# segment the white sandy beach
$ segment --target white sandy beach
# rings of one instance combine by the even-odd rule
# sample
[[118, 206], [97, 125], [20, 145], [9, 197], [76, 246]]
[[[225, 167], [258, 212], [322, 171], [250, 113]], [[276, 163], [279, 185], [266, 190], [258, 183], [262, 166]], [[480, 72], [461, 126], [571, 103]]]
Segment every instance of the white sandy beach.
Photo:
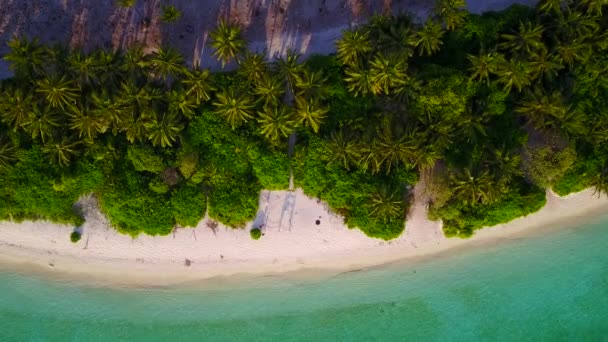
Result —
[[[163, 237], [141, 236], [134, 239], [118, 233], [111, 228], [90, 197], [84, 200], [86, 219], [82, 240], [75, 244], [70, 242], [69, 235], [73, 228], [45, 222], [0, 223], [0, 263], [6, 269], [49, 272], [62, 277], [87, 279], [110, 284], [160, 286], [230, 275], [244, 274], [257, 276], [304, 270], [339, 272], [364, 268], [405, 259], [413, 260], [440, 254], [459, 248], [478, 248], [533, 234], [541, 227], [549, 225], [557, 226], [582, 220], [601, 213], [608, 213], [608, 199], [599, 199], [589, 190], [562, 198], [549, 193], [547, 206], [539, 212], [503, 225], [481, 230], [471, 239], [447, 239], [443, 237], [440, 223], [426, 219], [425, 197], [421, 188], [415, 188], [416, 199], [407, 221], [406, 231], [401, 237], [387, 242], [367, 237], [361, 231], [345, 228], [340, 217], [328, 212], [325, 205], [305, 196], [300, 190], [263, 192], [260, 197], [260, 209], [255, 224], [266, 222], [263, 236], [258, 242], [251, 239], [248, 229], [236, 230], [220, 226], [215, 234], [203, 220], [197, 228], [179, 228], [172, 235]], [[314, 223], [317, 219], [321, 221], [319, 226]]]

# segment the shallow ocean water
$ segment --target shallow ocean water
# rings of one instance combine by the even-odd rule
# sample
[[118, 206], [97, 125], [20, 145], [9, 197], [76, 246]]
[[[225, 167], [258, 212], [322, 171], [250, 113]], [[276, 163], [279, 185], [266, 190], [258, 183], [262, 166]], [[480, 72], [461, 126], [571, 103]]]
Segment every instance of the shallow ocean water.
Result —
[[262, 277], [238, 283], [193, 286], [171, 289], [114, 289], [0, 272], [0, 341], [177, 341], [245, 340], [249, 341], [334, 340], [342, 341], [414, 339], [450, 341], [479, 340], [608, 340], [608, 215], [577, 227], [563, 229], [495, 246], [473, 249], [413, 264], [395, 264], [362, 271], [345, 273], [321, 280], [300, 280], [278, 277]]

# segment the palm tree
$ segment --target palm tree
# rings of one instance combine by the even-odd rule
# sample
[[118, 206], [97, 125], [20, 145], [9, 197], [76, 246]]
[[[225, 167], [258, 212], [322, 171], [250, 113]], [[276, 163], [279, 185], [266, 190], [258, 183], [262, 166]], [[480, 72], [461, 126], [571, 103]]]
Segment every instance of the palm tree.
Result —
[[601, 194], [608, 195], [608, 166], [605, 162], [594, 175], [591, 180], [591, 186], [594, 187], [594, 193], [601, 197]]
[[70, 80], [64, 75], [60, 77], [52, 76], [36, 81], [37, 88], [36, 91], [44, 96], [47, 102], [54, 108], [62, 108], [68, 107], [75, 103], [79, 96], [78, 88], [74, 86], [73, 81]]
[[578, 4], [580, 6], [584, 8], [586, 8], [586, 13], [592, 15], [598, 16], [602, 16], [603, 15], [602, 8], [604, 5], [608, 5], [608, 3], [604, 0], [580, 0]]
[[368, 143], [357, 145], [361, 148], [358, 152], [361, 157], [358, 164], [362, 169], [371, 171], [372, 175], [380, 171], [382, 166], [382, 152], [377, 140], [373, 139]]
[[130, 113], [132, 114], [126, 118], [123, 125], [123, 129], [126, 135], [127, 140], [131, 143], [137, 142], [141, 142], [146, 135], [146, 126], [148, 122], [152, 120], [152, 115], [142, 115], [138, 116], [134, 113]]
[[442, 156], [435, 146], [431, 145], [426, 145], [419, 147], [415, 153], [416, 155], [413, 163], [418, 169], [422, 173], [428, 172], [430, 175], [430, 173], [436, 164], [438, 160], [440, 160]]
[[20, 37], [14, 36], [8, 43], [10, 51], [2, 58], [10, 63], [10, 69], [15, 72], [16, 76], [22, 78], [29, 78], [37, 75], [41, 75], [44, 71], [44, 66], [48, 56], [48, 50], [40, 43], [37, 37], [30, 41], [24, 36]]
[[433, 9], [433, 13], [444, 21], [448, 30], [453, 30], [460, 26], [464, 23], [467, 11], [466, 13], [465, 9], [466, 5], [465, 0], [437, 0]]
[[587, 117], [579, 110], [571, 105], [567, 104], [562, 94], [558, 91], [554, 91], [548, 97], [541, 89], [536, 89], [535, 91], [528, 94], [525, 99], [517, 109], [516, 107], [516, 112], [526, 116], [535, 127], [540, 130], [559, 130], [570, 136], [578, 136], [587, 135], [590, 126], [586, 123]]
[[566, 106], [565, 110], [561, 113], [564, 115], [557, 118], [560, 124], [559, 126], [564, 134], [568, 137], [575, 139], [583, 137], [586, 138], [589, 136], [590, 127], [588, 123], [588, 117], [585, 113], [570, 106]]
[[358, 162], [360, 158], [359, 147], [354, 138], [353, 135], [348, 132], [340, 129], [339, 131], [331, 133], [326, 155], [330, 156], [330, 162], [336, 162], [344, 166], [345, 169], [350, 170], [350, 167]]
[[91, 142], [97, 135], [106, 131], [109, 125], [108, 121], [104, 120], [102, 117], [94, 115], [87, 109], [83, 109], [77, 106], [72, 106], [70, 109], [71, 113], [69, 115], [70, 128], [76, 130], [79, 138], [83, 138]]
[[53, 131], [57, 128], [61, 126], [61, 119], [59, 115], [51, 108], [45, 108], [41, 111], [38, 105], [33, 105], [33, 117], [24, 127], [26, 131], [31, 135], [32, 139], [37, 139], [39, 136], [43, 143], [52, 137]]
[[67, 56], [67, 62], [70, 72], [74, 75], [81, 90], [86, 85], [95, 83], [97, 75], [97, 65], [94, 56], [90, 55], [86, 55], [80, 51], [76, 51]]
[[308, 69], [303, 69], [296, 79], [297, 95], [301, 97], [314, 98], [320, 100], [327, 98], [327, 91], [326, 85], [327, 81], [327, 77], [324, 76], [322, 71], [311, 71]]
[[170, 78], [183, 74], [185, 70], [183, 56], [176, 50], [172, 48], [160, 48], [150, 60], [150, 64], [155, 75], [165, 81], [168, 89]]
[[429, 19], [424, 25], [421, 30], [417, 32], [416, 37], [416, 41], [415, 45], [419, 48], [419, 53], [422, 57], [423, 54], [431, 55], [435, 53], [440, 50], [440, 46], [443, 44], [442, 39], [444, 32], [441, 26], [437, 23]]
[[573, 10], [569, 7], [567, 7], [564, 15], [559, 16], [557, 26], [558, 31], [562, 36], [562, 40], [579, 40], [589, 38], [598, 33], [600, 28], [595, 18], [592, 17], [579, 11]]
[[342, 38], [337, 41], [337, 57], [339, 62], [344, 65], [354, 66], [359, 64], [362, 58], [372, 51], [372, 48], [369, 37], [369, 32], [360, 30], [343, 30]]
[[322, 122], [326, 116], [328, 110], [320, 106], [317, 101], [312, 99], [306, 100], [300, 97], [296, 98], [296, 104], [295, 117], [298, 123], [310, 127], [317, 134]]
[[172, 90], [168, 95], [169, 112], [178, 113], [190, 119], [193, 117], [198, 105], [195, 99], [187, 97], [186, 93], [182, 91]]
[[281, 57], [277, 59], [274, 64], [275, 71], [277, 72], [280, 79], [286, 80], [290, 90], [295, 95], [295, 86], [297, 82], [299, 74], [304, 67], [299, 63], [300, 54], [291, 49], [287, 51], [287, 52], [285, 57]]
[[175, 113], [165, 114], [160, 115], [160, 119], [155, 118], [144, 123], [147, 134], [147, 138], [149, 139], [153, 146], [170, 147], [172, 146], [179, 136], [179, 132], [185, 127], [181, 123], [180, 117]]
[[394, 87], [393, 93], [394, 99], [398, 101], [403, 104], [409, 105], [411, 99], [415, 99], [423, 88], [422, 80], [417, 79], [415, 75], [405, 77], [407, 78], [402, 82], [401, 82]]
[[3, 122], [9, 125], [15, 130], [18, 128], [22, 127], [28, 123], [34, 118], [34, 114], [32, 110], [32, 104], [34, 101], [31, 94], [24, 94], [20, 88], [16, 88], [13, 92], [7, 91], [3, 92], [0, 98], [0, 116]]
[[229, 88], [224, 90], [216, 95], [217, 99], [213, 104], [216, 108], [215, 112], [219, 115], [224, 117], [232, 127], [233, 129], [242, 123], [247, 121], [249, 119], [253, 118], [253, 100], [248, 96], [243, 94], [241, 95], [237, 94], [233, 88]]
[[116, 51], [112, 51], [98, 50], [94, 55], [95, 59], [96, 59], [98, 78], [101, 83], [106, 84], [115, 84], [120, 78], [120, 69], [122, 65], [122, 56]]
[[608, 140], [608, 125], [605, 121], [600, 118], [595, 117], [597, 118], [593, 118], [589, 124], [590, 127], [586, 136], [584, 139], [591, 144], [597, 146], [602, 144]]
[[413, 49], [415, 45], [415, 33], [411, 24], [412, 20], [406, 16], [401, 16], [397, 17], [390, 15], [374, 15], [370, 20], [368, 27], [374, 47], [379, 51], [392, 58], [397, 58], [406, 60], [413, 55]]
[[509, 92], [514, 86], [519, 92], [525, 87], [531, 84], [532, 71], [529, 63], [518, 61], [514, 59], [510, 59], [505, 62], [500, 64], [496, 72], [498, 76], [498, 83], [502, 84], [505, 91]]
[[347, 82], [347, 87], [349, 91], [355, 94], [355, 96], [364, 96], [368, 95], [371, 91], [371, 84], [372, 82], [369, 69], [365, 68], [354, 67], [352, 68], [347, 68], [345, 71], [346, 76], [344, 80]]
[[131, 109], [140, 108], [144, 108], [150, 106], [150, 103], [162, 97], [158, 88], [154, 88], [149, 85], [146, 85], [142, 87], [137, 86], [133, 81], [128, 81], [121, 84], [120, 98], [119, 101], [126, 106], [133, 108]]
[[484, 80], [489, 83], [490, 74], [495, 73], [496, 65], [495, 60], [497, 55], [494, 53], [485, 53], [481, 52], [478, 56], [471, 55], [467, 55], [467, 59], [471, 62], [471, 67], [468, 69], [471, 73], [471, 79], [477, 79], [479, 82]]
[[235, 59], [242, 51], [245, 47], [246, 43], [242, 36], [241, 29], [236, 25], [227, 23], [221, 19], [216, 29], [210, 33], [211, 41], [211, 45], [215, 50], [213, 54], [222, 64], [222, 68], [233, 59]]
[[490, 203], [495, 201], [499, 191], [496, 190], [497, 185], [491, 177], [488, 170], [480, 171], [476, 170], [472, 172], [470, 168], [466, 168], [457, 172], [452, 172], [450, 176], [451, 186], [454, 192], [454, 197], [469, 205], [474, 205], [479, 203], [484, 204]]
[[465, 138], [466, 142], [475, 144], [475, 145], [479, 144], [482, 138], [487, 137], [487, 130], [486, 130], [488, 119], [489, 118], [485, 115], [466, 114], [461, 116], [461, 117], [456, 125], [459, 131], [458, 130], [459, 135]]
[[551, 12], [557, 13], [561, 13], [561, 7], [564, 0], [541, 0], [538, 6], [540, 11], [546, 14], [551, 14]]
[[293, 115], [290, 108], [284, 105], [280, 105], [276, 106], [265, 106], [262, 112], [258, 112], [258, 118], [257, 120], [260, 126], [262, 135], [272, 141], [277, 141], [282, 137], [287, 137], [294, 131], [296, 123], [293, 119]]
[[61, 167], [65, 167], [69, 165], [73, 158], [74, 158], [81, 152], [76, 149], [79, 144], [78, 142], [75, 142], [64, 136], [61, 141], [55, 142], [50, 142], [46, 144], [42, 147], [42, 151], [52, 163], [59, 165]]
[[117, 0], [116, 3], [117, 6], [125, 8], [130, 8], [134, 6], [136, 4], [137, 0]]
[[215, 90], [215, 89], [210, 79], [210, 73], [208, 69], [203, 70], [195, 69], [194, 70], [185, 72], [185, 78], [181, 79], [181, 83], [185, 88], [187, 96], [194, 96], [197, 105], [202, 102], [210, 100], [211, 96], [210, 93]]
[[255, 85], [254, 94], [258, 96], [258, 101], [266, 105], [270, 105], [274, 106], [278, 104], [283, 97], [285, 93], [285, 89], [284, 82], [280, 79], [271, 75], [272, 74], [266, 73]]
[[[556, 98], [547, 96], [542, 89], [537, 87], [532, 91], [527, 93], [524, 99], [519, 106], [515, 108], [515, 112], [528, 118], [536, 128], [541, 130], [554, 125], [554, 120], [552, 120], [552, 113], [556, 111], [553, 101], [558, 99], [561, 103], [561, 95]], [[556, 91], [553, 95], [557, 95]]]
[[403, 208], [403, 200], [400, 199], [395, 192], [390, 192], [386, 186], [382, 187], [376, 192], [369, 197], [371, 210], [370, 214], [386, 223], [390, 222], [395, 219], [401, 219], [401, 215]]
[[265, 54], [260, 53], [256, 53], [246, 50], [242, 58], [239, 62], [239, 66], [238, 73], [251, 83], [254, 84], [260, 81], [261, 78], [267, 73], [268, 69], [265, 59]]
[[561, 58], [558, 56], [553, 54], [549, 54], [546, 50], [539, 53], [533, 55], [529, 63], [532, 71], [533, 69], [534, 78], [537, 79], [544, 78], [550, 81], [554, 80], [557, 76], [559, 71], [564, 68]]
[[529, 56], [535, 53], [539, 53], [547, 49], [542, 41], [543, 32], [544, 30], [542, 26], [538, 24], [534, 25], [530, 22], [525, 22], [527, 23], [520, 22], [518, 30], [513, 34], [502, 34], [501, 37], [503, 40], [498, 47], [506, 51], [511, 51], [522, 56]]
[[93, 106], [91, 114], [96, 117], [100, 117], [106, 126], [111, 125], [114, 134], [123, 129], [122, 124], [127, 119], [126, 116], [128, 111], [124, 104], [116, 99], [110, 96], [106, 90], [102, 90], [101, 94], [96, 92], [91, 92], [91, 102]]
[[517, 151], [510, 150], [503, 146], [501, 148], [491, 149], [489, 158], [487, 158], [485, 162], [492, 167], [492, 173], [501, 179], [509, 180], [515, 177], [523, 176], [524, 173], [521, 165], [522, 161], [521, 154]]
[[17, 159], [16, 153], [17, 149], [10, 140], [6, 136], [2, 135], [0, 138], [0, 171], [9, 168]]
[[576, 62], [586, 63], [592, 53], [591, 47], [588, 43], [581, 41], [576, 40], [569, 43], [565, 43], [563, 42], [559, 43], [556, 49], [558, 53], [565, 63], [572, 67]]
[[379, 160], [386, 170], [387, 175], [392, 169], [400, 164], [405, 164], [415, 159], [415, 152], [417, 148], [417, 144], [412, 135], [406, 135], [396, 136], [389, 128], [380, 133], [378, 142]]
[[163, 5], [161, 9], [162, 10], [161, 19], [163, 22], [168, 23], [175, 23], [181, 16], [181, 11], [178, 10], [175, 6], [169, 5]]
[[377, 95], [382, 93], [389, 94], [391, 89], [404, 81], [406, 77], [406, 72], [407, 66], [403, 61], [399, 60], [385, 58], [382, 54], [378, 54], [370, 63], [370, 68], [371, 92]]
[[134, 46], [136, 47], [129, 48], [124, 55], [122, 60], [122, 64], [120, 67], [121, 72], [128, 75], [131, 78], [138, 79], [145, 78], [147, 75], [149, 70], [150, 64], [143, 52], [142, 46]]

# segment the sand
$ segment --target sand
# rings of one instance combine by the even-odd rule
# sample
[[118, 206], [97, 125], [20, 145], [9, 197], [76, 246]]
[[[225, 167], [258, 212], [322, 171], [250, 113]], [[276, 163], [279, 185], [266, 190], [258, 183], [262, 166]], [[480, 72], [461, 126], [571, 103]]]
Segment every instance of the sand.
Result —
[[[390, 242], [366, 237], [360, 230], [345, 228], [342, 218], [329, 212], [325, 204], [304, 195], [301, 191], [263, 191], [260, 197], [260, 209], [256, 218], [246, 229], [236, 230], [220, 226], [214, 231], [208, 227], [208, 219], [203, 220], [196, 228], [179, 228], [171, 235], [162, 237], [142, 236], [135, 238], [119, 234], [108, 225], [107, 221], [97, 208], [95, 199], [89, 196], [81, 200], [86, 217], [81, 242], [70, 243], [69, 235], [73, 228], [42, 221], [17, 223], [0, 222], [0, 263], [4, 268], [26, 272], [42, 272], [60, 277], [74, 278], [108, 284], [136, 286], [164, 286], [218, 277], [238, 275], [258, 276], [305, 270], [334, 273], [365, 268], [402, 260], [414, 261], [439, 255], [448, 255], [455, 249], [488, 246], [533, 234], [546, 225], [555, 226], [587, 219], [595, 214], [608, 213], [608, 198], [597, 198], [590, 189], [562, 199], [548, 192], [548, 203], [541, 211], [506, 224], [481, 230], [471, 239], [448, 239], [443, 236], [440, 222], [428, 221], [426, 214], [424, 188], [420, 185], [414, 188], [415, 200], [406, 224], [406, 233]], [[252, 226], [264, 224], [264, 236], [258, 241], [251, 240], [248, 229]]]

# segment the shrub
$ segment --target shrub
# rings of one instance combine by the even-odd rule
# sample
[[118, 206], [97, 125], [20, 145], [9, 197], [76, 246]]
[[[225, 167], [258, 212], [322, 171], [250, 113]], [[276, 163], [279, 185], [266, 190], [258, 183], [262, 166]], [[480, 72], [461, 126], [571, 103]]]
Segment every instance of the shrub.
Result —
[[262, 234], [260, 229], [259, 228], [255, 228], [251, 230], [250, 231], [250, 235], [252, 239], [257, 240], [261, 238]]
[[81, 238], [81, 234], [79, 232], [75, 231], [73, 231], [70, 235], [70, 239], [72, 243], [74, 243], [78, 242]]
[[158, 178], [154, 178], [148, 185], [149, 189], [154, 192], [158, 194], [163, 194], [168, 192], [169, 191], [169, 187], [162, 179]]
[[573, 147], [569, 146], [564, 149], [559, 151], [549, 146], [532, 149], [527, 150], [527, 161], [524, 165], [526, 172], [535, 184], [543, 188], [549, 188], [565, 175], [567, 171], [576, 160], [576, 153]]
[[173, 213], [176, 223], [183, 226], [195, 227], [205, 214], [207, 206], [207, 199], [203, 191], [199, 188], [187, 185], [183, 185], [173, 191], [171, 198], [171, 204], [173, 209]]
[[54, 222], [75, 225], [82, 225], [82, 217], [73, 211], [73, 205], [81, 195], [98, 190], [103, 181], [103, 174], [94, 165], [83, 163], [76, 164], [73, 172], [62, 174], [51, 164], [45, 161], [39, 148], [35, 147], [30, 150], [20, 151], [19, 160], [7, 173], [0, 174], [0, 219], [20, 221], [28, 219], [44, 219]]
[[124, 165], [117, 169], [112, 176], [114, 181], [108, 185], [99, 193], [100, 207], [108, 217], [113, 225], [120, 231], [134, 236], [142, 232], [151, 235], [166, 235], [171, 232], [175, 224], [172, 206], [169, 202], [166, 194], [156, 194], [148, 188], [148, 178], [142, 176]]
[[132, 162], [133, 166], [136, 171], [146, 171], [154, 173], [160, 173], [164, 168], [164, 164], [162, 158], [154, 153], [154, 151], [151, 147], [147, 146], [141, 146], [131, 145], [128, 149], [127, 154], [127, 158]]
[[255, 153], [252, 149], [249, 154], [252, 161], [253, 170], [261, 185], [264, 189], [273, 190], [286, 190], [289, 186], [289, 160], [285, 153], [273, 152], [263, 150], [259, 153]]
[[194, 174], [198, 166], [199, 162], [199, 155], [196, 151], [191, 153], [187, 154], [182, 157], [179, 165], [179, 169], [184, 178], [188, 179]]

